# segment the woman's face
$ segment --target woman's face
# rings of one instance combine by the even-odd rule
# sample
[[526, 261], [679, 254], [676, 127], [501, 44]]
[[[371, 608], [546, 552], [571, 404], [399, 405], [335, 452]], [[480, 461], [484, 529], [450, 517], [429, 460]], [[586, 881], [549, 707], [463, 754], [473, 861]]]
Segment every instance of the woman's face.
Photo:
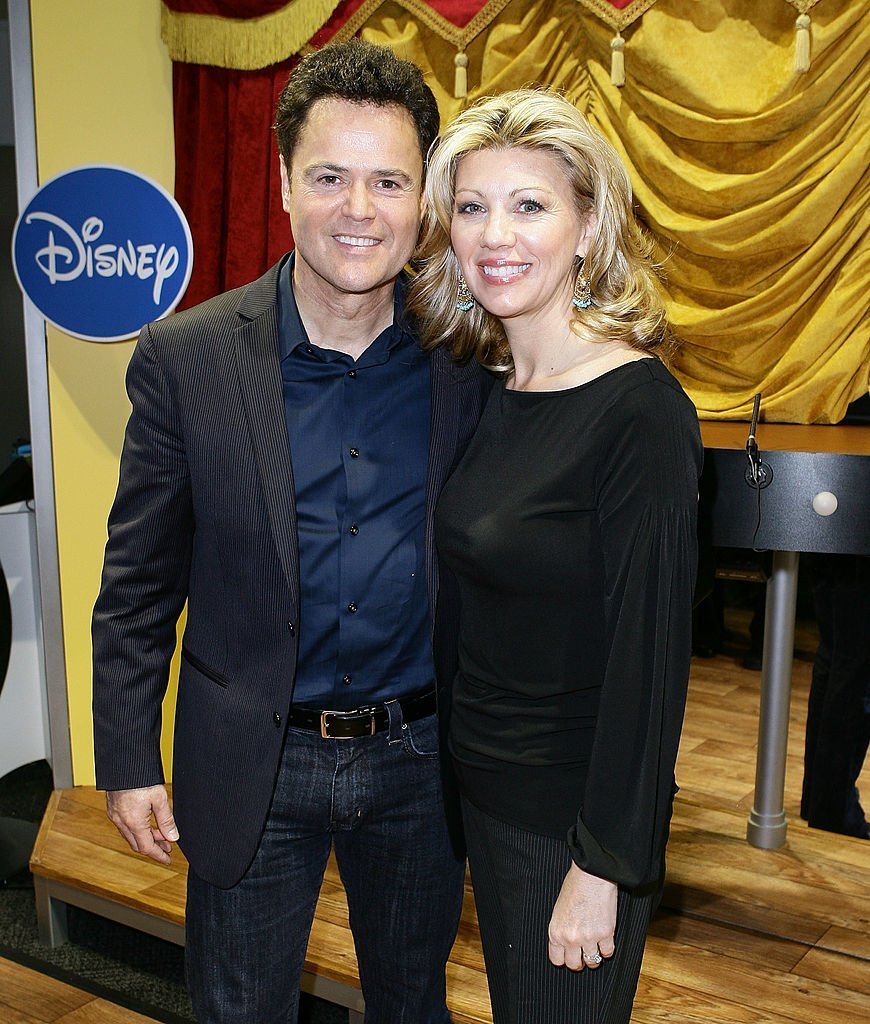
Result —
[[576, 255], [585, 255], [590, 218], [582, 219], [576, 210], [572, 190], [560, 158], [550, 152], [519, 147], [470, 153], [459, 161], [456, 176], [455, 200], [451, 226], [451, 242], [461, 270], [471, 292], [482, 307], [504, 321], [520, 320], [542, 312], [570, 316], [574, 281], [574, 262]]

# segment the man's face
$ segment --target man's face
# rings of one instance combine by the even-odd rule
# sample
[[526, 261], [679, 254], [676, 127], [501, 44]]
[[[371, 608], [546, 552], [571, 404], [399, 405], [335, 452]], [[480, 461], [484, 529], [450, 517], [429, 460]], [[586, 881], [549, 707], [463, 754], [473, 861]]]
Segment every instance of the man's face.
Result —
[[296, 248], [295, 283], [326, 298], [349, 294], [363, 295], [390, 288], [411, 255], [418, 237], [421, 214], [422, 159], [416, 130], [410, 114], [403, 107], [362, 104], [334, 98], [318, 100], [310, 110], [296, 145], [289, 170], [281, 160], [283, 208], [289, 214]]

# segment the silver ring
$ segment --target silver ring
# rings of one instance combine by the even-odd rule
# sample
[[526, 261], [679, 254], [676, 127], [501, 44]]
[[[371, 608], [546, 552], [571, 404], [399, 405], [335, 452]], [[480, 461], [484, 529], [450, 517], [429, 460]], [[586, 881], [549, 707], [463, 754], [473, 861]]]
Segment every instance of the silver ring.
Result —
[[592, 953], [588, 953], [584, 952], [582, 955], [583, 960], [587, 963], [597, 965], [601, 963], [603, 959], [602, 955], [598, 952]]

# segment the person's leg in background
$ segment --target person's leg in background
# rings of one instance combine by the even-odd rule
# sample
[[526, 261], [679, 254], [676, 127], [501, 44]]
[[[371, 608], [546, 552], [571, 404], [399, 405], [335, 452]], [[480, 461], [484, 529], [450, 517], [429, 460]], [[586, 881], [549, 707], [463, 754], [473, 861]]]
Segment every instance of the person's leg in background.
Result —
[[870, 560], [856, 556], [828, 556], [818, 560], [818, 576], [813, 590], [820, 640], [815, 660], [808, 709], [801, 814], [810, 826], [869, 839], [870, 831], [856, 786], [867, 752], [870, 735], [870, 629]]

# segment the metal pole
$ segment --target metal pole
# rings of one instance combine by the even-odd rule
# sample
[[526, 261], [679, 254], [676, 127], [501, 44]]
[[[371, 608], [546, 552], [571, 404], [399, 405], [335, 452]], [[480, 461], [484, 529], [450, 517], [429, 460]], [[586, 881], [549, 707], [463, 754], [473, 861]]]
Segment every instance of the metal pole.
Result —
[[775, 552], [773, 558], [773, 573], [767, 585], [764, 642], [754, 805], [748, 819], [747, 838], [751, 845], [764, 849], [777, 849], [785, 843], [787, 824], [784, 811], [784, 789], [789, 717], [799, 554], [795, 552]]

